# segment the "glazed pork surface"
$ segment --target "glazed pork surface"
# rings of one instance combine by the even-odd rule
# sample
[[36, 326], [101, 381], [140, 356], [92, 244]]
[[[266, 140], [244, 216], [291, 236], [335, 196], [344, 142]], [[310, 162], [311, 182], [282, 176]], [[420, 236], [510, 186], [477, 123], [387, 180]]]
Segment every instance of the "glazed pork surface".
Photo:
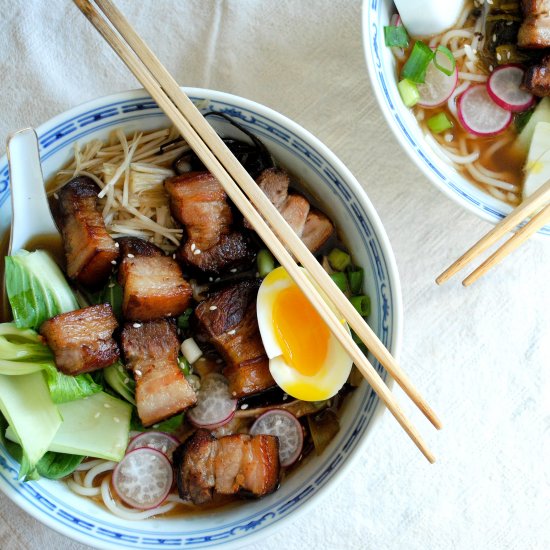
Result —
[[533, 48], [537, 49], [550, 47], [550, 0], [522, 0], [522, 7], [525, 18], [518, 32], [518, 46], [525, 48]]
[[141, 323], [126, 323], [121, 336], [121, 343], [126, 365], [133, 373], [136, 384], [136, 405], [140, 419], [145, 426], [149, 426], [177, 414], [196, 403], [196, 397], [195, 393], [179, 367], [177, 359], [180, 344], [178, 340], [174, 323], [165, 319]]
[[205, 504], [212, 500], [215, 493], [226, 495], [242, 494], [257, 497], [266, 495], [274, 491], [278, 485], [280, 468], [279, 461], [279, 446], [277, 437], [266, 435], [257, 435], [237, 434], [225, 436], [217, 439], [208, 431], [199, 429], [174, 452], [174, 459], [179, 494], [182, 499], [191, 501], [196, 504]]
[[80, 176], [71, 180], [59, 190], [58, 219], [63, 240], [67, 265], [67, 275], [71, 278], [88, 287], [97, 288], [104, 284], [113, 269], [113, 262], [118, 258], [119, 252], [115, 242], [107, 232], [102, 215], [98, 209], [98, 199], [97, 195], [100, 190], [94, 181], [85, 176]]
[[113, 337], [113, 332], [118, 325], [110, 304], [104, 304], [89, 307], [57, 315], [43, 323], [40, 328], [40, 332], [52, 350], [57, 368], [65, 374], [74, 375], [94, 371], [109, 366], [119, 359], [119, 349]]
[[[290, 178], [287, 172], [279, 168], [269, 168], [262, 172], [256, 181], [261, 190], [265, 193], [293, 230], [303, 241], [311, 252], [316, 252], [328, 240], [334, 231], [334, 226], [328, 217], [319, 210], [312, 208], [308, 200], [299, 193], [289, 192]], [[250, 227], [246, 219], [245, 226]]]
[[550, 96], [550, 56], [546, 56], [542, 60], [540, 64], [533, 65], [527, 68], [523, 82], [524, 87], [533, 94], [539, 97]]
[[122, 254], [118, 276], [119, 283], [123, 286], [123, 302], [122, 307], [124, 317], [129, 320], [144, 321], [180, 315], [189, 306], [192, 296], [192, 290], [189, 284], [183, 277], [181, 269], [176, 261], [171, 257], [167, 256], [159, 249], [150, 243], [136, 239], [127, 238], [119, 241]]
[[260, 282], [254, 278], [233, 283], [214, 293], [198, 305], [194, 313], [198, 328], [198, 337], [212, 344], [224, 359], [226, 363], [223, 373], [228, 379], [230, 393], [239, 398], [263, 391], [276, 384], [269, 371], [269, 365], [259, 331], [256, 312], [256, 297]]
[[255, 254], [255, 249], [250, 239], [240, 231], [233, 227], [233, 215], [225, 192], [217, 180], [209, 172], [191, 172], [165, 180], [165, 188], [169, 196], [172, 216], [186, 228], [187, 238], [182, 244], [177, 253], [177, 258], [186, 265], [208, 273], [217, 274], [250, 264]]

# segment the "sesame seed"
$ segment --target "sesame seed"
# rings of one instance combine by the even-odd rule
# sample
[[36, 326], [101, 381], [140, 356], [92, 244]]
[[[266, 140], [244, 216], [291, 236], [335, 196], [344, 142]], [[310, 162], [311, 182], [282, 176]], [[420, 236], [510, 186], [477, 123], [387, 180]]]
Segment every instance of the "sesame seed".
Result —
[[116, 263], [116, 260], [112, 260], [111, 263], [111, 264], [116, 265], [117, 261]]
[[124, 380], [124, 384], [127, 384], [130, 380], [127, 376]]
[[493, 34], [492, 39], [493, 42], [496, 42], [497, 41], [497, 37], [496, 34]]
[[498, 61], [501, 61], [502, 57], [500, 53], [496, 53], [498, 54], [496, 56]]
[[232, 273], [236, 273], [237, 272], [237, 268], [233, 268], [229, 271]]
[[133, 323], [133, 328], [139, 328], [143, 325], [140, 323], [135, 322], [137, 323]]
[[137, 377], [138, 375], [138, 377], [142, 375], [142, 372], [140, 370], [136, 370], [134, 371], [136, 375]]
[[259, 271], [258, 273], [257, 271], [255, 274], [256, 277], [259, 277], [260, 275]]
[[115, 423], [119, 423], [120, 421], [118, 417], [113, 417], [113, 419]]
[[111, 405], [108, 403], [104, 403], [104, 407], [108, 409], [109, 408], [111, 408]]
[[129, 258], [133, 258], [136, 257], [132, 254], [130, 253], [126, 256]]
[[60, 199], [59, 198], [59, 195], [56, 193], [53, 194], [53, 195], [56, 200]]
[[489, 69], [491, 73], [494, 69], [493, 65], [489, 65]]
[[233, 335], [237, 332], [235, 331], [237, 330], [233, 329], [229, 331], [228, 332], [229, 335]]
[[222, 279], [219, 277], [217, 278], [216, 278], [214, 282], [218, 282]]
[[109, 283], [108, 286], [108, 288], [112, 288], [116, 285], [113, 283]]
[[209, 307], [209, 310], [212, 311], [217, 310], [217, 306], [213, 305]]
[[94, 418], [99, 418], [100, 414], [100, 412], [96, 412], [94, 415]]
[[216, 359], [215, 363], [217, 364], [221, 364], [223, 363], [223, 359], [219, 358], [217, 359]]
[[213, 277], [209, 277], [209, 282], [213, 282], [214, 281]]
[[176, 259], [176, 254], [174, 254], [176, 253], [172, 254], [172, 258], [175, 259]]
[[119, 248], [120, 246], [118, 242], [115, 242], [115, 248]]
[[286, 401], [288, 398], [288, 394], [285, 393], [283, 396], [283, 401]]
[[241, 410], [243, 410], [247, 409], [249, 405], [248, 404], [244, 404], [241, 406]]
[[198, 255], [201, 254], [201, 250], [197, 248], [198, 249], [195, 249], [193, 253], [194, 255]]
[[193, 243], [191, 245], [191, 251], [194, 251], [196, 249], [196, 245], [197, 244]]

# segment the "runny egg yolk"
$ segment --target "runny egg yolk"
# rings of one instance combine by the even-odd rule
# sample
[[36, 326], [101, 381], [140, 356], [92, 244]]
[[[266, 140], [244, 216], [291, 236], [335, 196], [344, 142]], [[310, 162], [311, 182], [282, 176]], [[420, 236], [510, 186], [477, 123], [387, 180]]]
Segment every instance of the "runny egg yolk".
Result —
[[301, 291], [297, 286], [292, 285], [278, 292], [273, 304], [273, 324], [277, 341], [282, 350], [285, 361], [297, 371], [306, 376], [314, 376], [322, 368], [327, 356], [330, 331], [318, 313]]

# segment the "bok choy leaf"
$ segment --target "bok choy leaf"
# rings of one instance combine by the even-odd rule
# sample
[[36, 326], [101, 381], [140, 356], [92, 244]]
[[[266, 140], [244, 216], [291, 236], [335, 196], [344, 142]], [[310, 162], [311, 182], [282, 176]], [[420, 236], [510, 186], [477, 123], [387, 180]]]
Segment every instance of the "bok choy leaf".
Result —
[[62, 272], [48, 253], [42, 250], [38, 250], [32, 253], [25, 250], [20, 250], [13, 255], [5, 257], [5, 273], [6, 289], [16, 326], [20, 328], [31, 328], [37, 330], [44, 321], [58, 314], [78, 309], [78, 303]]

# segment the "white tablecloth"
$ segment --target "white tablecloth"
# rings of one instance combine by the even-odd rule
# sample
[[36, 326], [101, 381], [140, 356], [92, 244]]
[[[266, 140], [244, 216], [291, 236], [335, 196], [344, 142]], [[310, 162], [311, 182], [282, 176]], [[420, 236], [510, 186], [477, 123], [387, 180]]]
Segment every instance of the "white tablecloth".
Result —
[[[405, 317], [402, 365], [443, 418], [444, 430], [437, 434], [396, 389], [397, 394], [439, 458], [437, 464], [429, 466], [387, 412], [376, 427], [370, 446], [336, 490], [315, 508], [253, 548], [264, 550], [369, 548], [399, 550], [481, 549], [542, 550], [550, 549], [550, 239], [532, 240], [472, 288], [463, 289], [458, 280], [438, 289], [433, 278], [491, 226], [454, 204], [431, 186], [398, 145], [382, 117], [369, 83], [361, 44], [360, 1], [240, 0], [118, 0], [118, 4], [181, 84], [218, 89], [248, 97], [282, 112], [315, 134], [341, 158], [361, 182], [382, 218], [395, 252], [403, 286]], [[0, 0], [0, 149], [8, 133], [20, 127], [39, 124], [58, 113], [91, 98], [139, 86], [135, 80], [69, 0]], [[0, 548], [7, 550], [80, 549], [85, 548], [44, 527], [0, 494]]]

